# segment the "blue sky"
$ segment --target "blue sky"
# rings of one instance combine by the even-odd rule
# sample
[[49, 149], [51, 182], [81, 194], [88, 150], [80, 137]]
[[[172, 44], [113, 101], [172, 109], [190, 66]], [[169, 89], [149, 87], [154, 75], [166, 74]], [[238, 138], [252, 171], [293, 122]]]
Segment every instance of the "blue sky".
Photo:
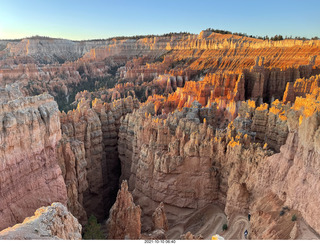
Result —
[[241, 32], [254, 35], [267, 35], [272, 36], [277, 34], [309, 37], [320, 36], [320, 0], [279, 0], [275, 1], [241, 0], [199, 0], [195, 1], [181, 0], [163, 0], [159, 1], [147, 0], [86, 0], [0, 0], [0, 39], [13, 38], [21, 38], [36, 35], [65, 38], [76, 40], [147, 34], [159, 34], [184, 31], [195, 33], [207, 28], [222, 29], [234, 32]]

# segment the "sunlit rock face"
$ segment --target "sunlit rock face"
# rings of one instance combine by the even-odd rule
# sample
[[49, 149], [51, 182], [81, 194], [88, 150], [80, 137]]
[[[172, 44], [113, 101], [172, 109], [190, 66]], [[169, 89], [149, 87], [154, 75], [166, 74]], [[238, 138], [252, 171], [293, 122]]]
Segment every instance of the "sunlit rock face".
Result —
[[[126, 97], [128, 92], [133, 96], [135, 89], [147, 94], [146, 98], [154, 92], [161, 94], [165, 92], [175, 91], [176, 87], [182, 87], [184, 82], [195, 78], [200, 79], [205, 74], [223, 72], [227, 71], [236, 74], [240, 74], [254, 66], [251, 73], [245, 72], [247, 76], [245, 80], [251, 88], [247, 90], [246, 99], [253, 97], [260, 98], [262, 94], [264, 99], [271, 99], [272, 95], [279, 99], [280, 93], [284, 91], [288, 82], [293, 82], [298, 78], [308, 77], [319, 73], [320, 59], [315, 57], [320, 52], [320, 41], [314, 40], [292, 40], [274, 41], [257, 39], [234, 35], [224, 35], [207, 31], [198, 35], [190, 34], [175, 34], [156, 37], [112, 39], [102, 41], [85, 41], [77, 42], [60, 39], [51, 39], [38, 37], [9, 42], [1, 42], [0, 55], [0, 86], [18, 81], [22, 84], [22, 90], [25, 95], [38, 94], [48, 91], [54, 96], [65, 94], [65, 100], [81, 82], [85, 81], [84, 76], [106, 78], [111, 75], [110, 71], [112, 67], [118, 67], [117, 74], [130, 85], [138, 86], [134, 89], [130, 89], [126, 86], [116, 88], [108, 94], [112, 100]], [[222, 87], [214, 89], [218, 93], [227, 94], [230, 87], [227, 81], [225, 91]], [[162, 88], [163, 77], [170, 76], [170, 85], [165, 78], [166, 87]], [[143, 83], [153, 82], [152, 87]], [[234, 84], [231, 78], [230, 85]], [[143, 88], [138, 88], [141, 84]]]
[[[122, 166], [123, 178], [129, 179], [129, 186], [138, 204], [147, 198], [156, 202], [160, 202], [179, 207], [200, 208], [208, 203], [220, 204], [225, 207], [225, 212], [230, 218], [236, 213], [246, 214], [250, 208], [255, 216], [260, 214], [261, 208], [265, 209], [265, 215], [261, 215], [260, 220], [270, 215], [267, 206], [262, 207], [263, 199], [275, 199], [275, 204], [270, 203], [273, 210], [282, 205], [287, 206], [300, 216], [313, 228], [319, 232], [319, 222], [312, 217], [317, 213], [318, 172], [316, 168], [317, 162], [317, 138], [319, 126], [317, 117], [319, 112], [318, 104], [319, 89], [317, 88], [305, 98], [296, 98], [294, 106], [275, 100], [270, 107], [265, 103], [257, 107], [253, 101], [242, 102], [237, 119], [230, 123], [226, 130], [214, 130], [214, 124], [209, 123], [207, 119], [201, 116], [201, 109], [208, 109], [194, 103], [191, 108], [187, 108], [165, 115], [155, 115], [153, 103], [146, 104], [133, 113], [125, 116], [121, 123], [118, 147]], [[260, 232], [259, 222], [253, 222], [253, 227], [256, 231], [253, 237], [257, 239], [287, 239], [294, 234], [296, 226], [288, 223], [286, 230], [269, 228], [264, 232]], [[274, 225], [282, 223], [283, 219], [276, 217]], [[305, 193], [310, 196], [307, 200]], [[144, 218], [152, 218], [145, 215]]]
[[55, 201], [67, 204], [67, 192], [60, 168], [57, 162], [57, 154], [56, 147], [61, 137], [59, 114], [57, 104], [50, 95], [44, 94], [36, 97], [20, 97], [13, 100], [0, 102], [0, 112], [1, 124], [0, 131], [1, 139], [0, 141], [1, 145], [0, 156], [1, 160], [0, 167], [0, 179], [1, 187], [0, 192], [1, 196], [0, 201], [0, 229], [22, 222], [24, 218], [31, 215], [39, 207], [48, 205]]
[[36, 210], [33, 216], [26, 218], [21, 224], [17, 224], [0, 232], [0, 240], [29, 240], [33, 239], [44, 240], [82, 240], [81, 232], [82, 228], [77, 219], [73, 216], [63, 204], [59, 203], [54, 203], [50, 206], [46, 207], [42, 207]]

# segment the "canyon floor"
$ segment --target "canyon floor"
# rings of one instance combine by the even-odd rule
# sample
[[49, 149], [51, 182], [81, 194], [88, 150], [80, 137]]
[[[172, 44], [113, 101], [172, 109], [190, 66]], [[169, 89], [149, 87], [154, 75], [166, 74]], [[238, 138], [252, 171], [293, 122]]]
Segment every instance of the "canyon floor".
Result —
[[[244, 233], [247, 229], [249, 233], [248, 237], [250, 240], [250, 224], [247, 215], [237, 214], [228, 221], [227, 217], [221, 208], [215, 205], [209, 205], [191, 213], [186, 209], [177, 209], [175, 213], [177, 215], [167, 216], [170, 224], [170, 220], [172, 217], [172, 222], [176, 222], [177, 224], [172, 225], [167, 233], [168, 239], [179, 239], [181, 235], [189, 231], [196, 235], [201, 235], [206, 240], [211, 240], [212, 236], [218, 234], [228, 240], [245, 240]], [[319, 240], [320, 236], [309, 226], [305, 222], [304, 220], [300, 220], [299, 223], [300, 227], [300, 231], [296, 239], [297, 240]], [[225, 224], [229, 222], [227, 231], [222, 231], [223, 224]], [[285, 239], [290, 239], [289, 232], [288, 235]]]

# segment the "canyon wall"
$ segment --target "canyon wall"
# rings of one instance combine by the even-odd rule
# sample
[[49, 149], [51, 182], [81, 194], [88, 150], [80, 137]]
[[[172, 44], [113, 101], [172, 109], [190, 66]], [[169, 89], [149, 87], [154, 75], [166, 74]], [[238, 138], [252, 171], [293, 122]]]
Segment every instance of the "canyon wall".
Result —
[[84, 208], [84, 192], [88, 189], [87, 172], [87, 162], [85, 156], [85, 152], [84, 143], [78, 140], [67, 138], [64, 134], [57, 147], [57, 151], [58, 163], [61, 169], [63, 178], [66, 185], [67, 191], [67, 199], [68, 197], [67, 206], [69, 211], [78, 219], [81, 224], [85, 224], [87, 221], [87, 216], [86, 212]]
[[22, 39], [21, 41], [9, 42], [6, 43], [6, 48], [3, 49], [1, 54], [9, 57], [13, 56], [17, 57], [22, 56], [30, 56], [38, 62], [43, 63], [49, 63], [69, 61], [76, 60], [82, 56], [91, 49], [98, 46], [106, 45], [106, 41], [87, 41], [77, 42], [69, 40], [63, 39], [59, 39], [39, 37], [35, 37], [31, 38]]
[[[60, 117], [61, 121], [61, 130], [63, 135], [70, 139], [79, 143], [83, 143], [84, 147], [86, 166], [85, 165], [86, 177], [88, 184], [87, 189], [83, 189], [83, 201], [84, 207], [89, 217], [92, 213], [96, 216], [104, 216], [103, 206], [104, 196], [101, 194], [103, 190], [103, 163], [106, 163], [103, 159], [104, 152], [103, 151], [101, 123], [96, 113], [85, 104], [79, 104], [78, 108], [73, 111], [69, 111], [68, 114], [62, 113]], [[78, 181], [82, 180], [77, 174]]]
[[114, 202], [118, 189], [118, 185], [120, 174], [120, 163], [117, 150], [118, 140], [118, 132], [120, 124], [120, 118], [124, 115], [131, 112], [140, 105], [136, 98], [129, 97], [109, 104], [97, 99], [92, 102], [92, 108], [90, 108], [90, 101], [83, 101], [79, 103], [77, 109], [60, 115], [61, 123], [61, 130], [64, 137], [61, 142], [60, 153], [60, 165], [63, 169], [67, 186], [69, 203], [67, 207], [73, 206], [70, 210], [74, 215], [82, 220], [85, 219], [85, 211], [88, 216], [94, 214], [101, 222], [108, 215], [107, 210], [109, 210]]
[[22, 222], [24, 218], [31, 215], [39, 207], [48, 205], [55, 201], [66, 204], [67, 200], [67, 193], [61, 170], [57, 162], [57, 151], [56, 147], [61, 137], [59, 111], [56, 103], [51, 96], [47, 94], [34, 97], [16, 97], [16, 99], [5, 102], [0, 102], [1, 134], [0, 167], [1, 196], [0, 201], [0, 219], [1, 217], [0, 229]]
[[[318, 221], [312, 217], [318, 212], [316, 207], [318, 203], [317, 162], [318, 104], [315, 98], [297, 98], [294, 107], [275, 101], [268, 110], [268, 104], [263, 104], [257, 108], [250, 102], [242, 102], [238, 118], [224, 130], [215, 130], [201, 114], [209, 108], [201, 108], [195, 104], [191, 107], [166, 115], [154, 116], [154, 104], [145, 105], [131, 114], [126, 115], [121, 122], [118, 147], [122, 166], [123, 178], [129, 180], [129, 186], [138, 204], [147, 197], [150, 201], [163, 202], [168, 205], [198, 209], [209, 203], [219, 204], [225, 208], [225, 213], [231, 218], [236, 213], [246, 213], [251, 210], [253, 216], [258, 216], [262, 210], [257, 207], [257, 202], [271, 192], [279, 199], [283, 207], [288, 206], [298, 212], [307, 223], [319, 233]], [[252, 226], [255, 238], [260, 238], [264, 235], [258, 231], [260, 222], [255, 222]], [[264, 233], [265, 237], [278, 239], [284, 237], [279, 234]]]
[[300, 96], [305, 98], [307, 94], [312, 94], [310, 93], [318, 92], [317, 88], [318, 89], [320, 85], [320, 75], [315, 75], [317, 76], [307, 77], [302, 77], [304, 78], [297, 79], [293, 82], [291, 82], [287, 83], [286, 89], [284, 93], [283, 101], [285, 102], [289, 102], [293, 103], [294, 102], [296, 97]]

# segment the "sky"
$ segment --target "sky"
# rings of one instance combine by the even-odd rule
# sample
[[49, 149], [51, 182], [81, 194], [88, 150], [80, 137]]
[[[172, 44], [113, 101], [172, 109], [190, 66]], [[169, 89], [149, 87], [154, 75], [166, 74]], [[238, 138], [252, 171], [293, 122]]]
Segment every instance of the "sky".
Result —
[[28, 37], [37, 35], [76, 40], [101, 39], [117, 36], [129, 36], [151, 34], [160, 34], [184, 31], [197, 34], [202, 30], [209, 28], [227, 30], [233, 32], [242, 32], [250, 35], [271, 36], [278, 34], [285, 36], [303, 36], [309, 38], [320, 35], [320, 0], [314, 0], [226, 0], [198, 0], [194, 1], [182, 0], [86, 0], [0, 0], [0, 39], [12, 39]]

